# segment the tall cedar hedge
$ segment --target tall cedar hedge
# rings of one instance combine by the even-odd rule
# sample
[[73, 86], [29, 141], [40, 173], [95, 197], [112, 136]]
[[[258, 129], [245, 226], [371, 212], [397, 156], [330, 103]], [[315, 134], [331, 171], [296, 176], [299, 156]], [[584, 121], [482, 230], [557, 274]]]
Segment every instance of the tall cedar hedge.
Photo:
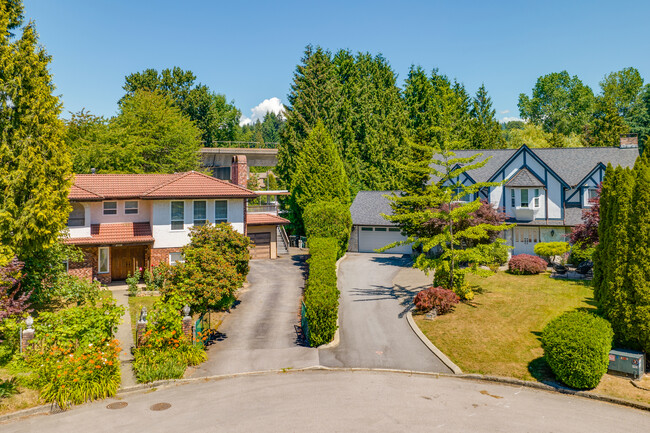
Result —
[[310, 258], [308, 259], [309, 275], [305, 289], [304, 300], [309, 329], [310, 345], [314, 347], [328, 343], [333, 339], [337, 327], [338, 305], [339, 291], [337, 285], [336, 265], [338, 246], [337, 240], [333, 238], [310, 238], [309, 242]]
[[646, 158], [640, 158], [632, 170], [625, 168], [608, 166], [602, 188], [600, 202], [600, 221], [598, 229], [599, 242], [594, 255], [594, 293], [604, 315], [611, 323], [617, 339], [621, 344], [650, 352], [650, 262], [648, 244], [650, 240], [650, 171]]
[[303, 214], [306, 234], [308, 238], [335, 238], [338, 242], [338, 247], [337, 258], [342, 257], [347, 249], [351, 231], [352, 221], [349, 206], [338, 201], [323, 201], [311, 204], [307, 206]]

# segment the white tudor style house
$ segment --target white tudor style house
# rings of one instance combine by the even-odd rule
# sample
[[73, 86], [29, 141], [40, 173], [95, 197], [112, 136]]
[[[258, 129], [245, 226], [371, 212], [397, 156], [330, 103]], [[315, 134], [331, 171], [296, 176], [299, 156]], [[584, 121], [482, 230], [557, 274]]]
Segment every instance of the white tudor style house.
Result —
[[[454, 152], [456, 157], [463, 158], [481, 153], [477, 161], [490, 158], [484, 166], [464, 173], [458, 181], [466, 186], [478, 182], [504, 182], [501, 186], [482, 189], [478, 197], [487, 200], [495, 207], [506, 213], [508, 222], [516, 223], [516, 227], [502, 234], [508, 245], [513, 246], [512, 254], [534, 254], [534, 245], [540, 242], [565, 241], [572, 227], [581, 223], [582, 210], [590, 205], [589, 201], [602, 181], [608, 164], [632, 167], [639, 154], [636, 138], [622, 137], [620, 147], [580, 148], [530, 148], [525, 145], [517, 149], [489, 150], [462, 150]], [[381, 213], [390, 215], [392, 211], [386, 195], [394, 192], [363, 191], [358, 194], [351, 207], [353, 227], [350, 243], [350, 251], [369, 252], [404, 238], [396, 227], [382, 217]], [[410, 246], [401, 246], [387, 252], [410, 253]], [[477, 197], [473, 196], [465, 198], [472, 201]]]
[[276, 209], [247, 206], [247, 199], [258, 197], [257, 193], [245, 188], [248, 170], [245, 157], [238, 156], [233, 159], [233, 182], [223, 181], [195, 171], [171, 174], [77, 174], [69, 195], [72, 211], [68, 220], [69, 237], [64, 242], [80, 247], [85, 255], [84, 262], [67, 264], [71, 274], [108, 283], [113, 280], [122, 280], [139, 268], [148, 269], [162, 263], [172, 264], [182, 259], [180, 251], [189, 241], [189, 228], [196, 225], [229, 222], [235, 230], [250, 237], [254, 243], [250, 253], [253, 258], [276, 258], [279, 241], [283, 246], [286, 235], [282, 227], [289, 221], [278, 216]]

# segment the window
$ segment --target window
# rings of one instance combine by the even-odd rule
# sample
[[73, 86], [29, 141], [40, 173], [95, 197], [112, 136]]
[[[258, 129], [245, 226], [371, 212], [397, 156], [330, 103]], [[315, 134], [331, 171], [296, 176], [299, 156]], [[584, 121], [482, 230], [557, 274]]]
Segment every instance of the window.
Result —
[[198, 226], [206, 224], [206, 201], [193, 201], [193, 222], [195, 226]]
[[104, 202], [103, 205], [103, 214], [106, 215], [116, 215], [117, 213], [117, 202]]
[[371, 227], [361, 227], [361, 230], [364, 231], [371, 231], [374, 229]]
[[170, 265], [174, 265], [177, 263], [184, 263], [184, 259], [181, 252], [173, 252], [169, 254], [169, 263]]
[[386, 232], [387, 230], [386, 228], [382, 227], [377, 227], [376, 226], [375, 231]]
[[469, 202], [472, 195], [468, 194], [464, 194], [464, 188], [462, 187], [457, 187], [455, 190], [456, 197], [456, 201], [465, 202]]
[[513, 189], [511, 189], [511, 207], [514, 208], [516, 207], [515, 190]]
[[539, 208], [540, 206], [540, 191], [539, 189], [535, 189], [534, 192], [534, 206], [535, 208]]
[[72, 203], [72, 210], [69, 216], [67, 225], [70, 227], [77, 227], [85, 225], [85, 209], [83, 205], [79, 203]]
[[171, 230], [184, 230], [184, 201], [171, 201]]
[[400, 229], [398, 228], [389, 228], [388, 231], [391, 232], [400, 232]]
[[138, 201], [126, 201], [125, 204], [125, 208], [124, 213], [127, 214], [138, 214]]
[[595, 188], [589, 188], [588, 191], [588, 203], [589, 203], [593, 200], [597, 199], [598, 197], [597, 189]]
[[107, 247], [100, 247], [98, 253], [98, 273], [108, 273], [109, 271], [109, 248]]
[[520, 195], [521, 193], [520, 200], [520, 206], [523, 207], [528, 207], [529, 203], [528, 193], [528, 189], [521, 189]]
[[227, 222], [228, 218], [228, 200], [216, 200], [215, 203], [215, 224]]

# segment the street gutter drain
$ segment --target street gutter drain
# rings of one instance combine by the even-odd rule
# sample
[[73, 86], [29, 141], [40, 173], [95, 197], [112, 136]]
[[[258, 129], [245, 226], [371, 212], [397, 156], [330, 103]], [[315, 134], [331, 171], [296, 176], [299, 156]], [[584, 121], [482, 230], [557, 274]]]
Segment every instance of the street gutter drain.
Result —
[[156, 403], [150, 407], [150, 410], [155, 411], [161, 411], [169, 409], [171, 406], [171, 404], [167, 403]]
[[128, 403], [123, 401], [119, 401], [121, 402], [116, 402], [108, 404], [106, 407], [108, 409], [120, 409], [124, 408], [128, 406]]

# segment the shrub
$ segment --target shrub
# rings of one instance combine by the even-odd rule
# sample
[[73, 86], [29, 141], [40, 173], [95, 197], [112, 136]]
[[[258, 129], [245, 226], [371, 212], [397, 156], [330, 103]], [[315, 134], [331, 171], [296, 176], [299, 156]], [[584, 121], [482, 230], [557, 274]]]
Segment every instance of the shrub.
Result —
[[568, 261], [572, 264], [576, 266], [585, 261], [589, 260], [593, 260], [593, 256], [596, 248], [592, 246], [588, 246], [581, 242], [578, 242], [572, 246], [571, 249]]
[[548, 242], [546, 243], [539, 243], [535, 245], [534, 250], [535, 254], [539, 256], [546, 257], [549, 262], [555, 257], [563, 255], [569, 251], [569, 244], [566, 242]]
[[8, 398], [15, 394], [19, 393], [18, 386], [15, 376], [14, 378], [3, 380], [0, 379], [0, 399], [4, 398]]
[[442, 315], [452, 310], [453, 306], [459, 302], [460, 298], [457, 294], [450, 290], [445, 289], [441, 287], [430, 287], [419, 292], [414, 299], [414, 303], [417, 309], [421, 311], [428, 312], [435, 308], [438, 314]]
[[130, 296], [136, 296], [139, 290], [138, 286], [141, 276], [139, 269], [138, 271], [135, 271], [133, 275], [129, 274], [130, 275], [126, 278], [126, 282], [128, 286], [128, 291]]
[[351, 232], [352, 221], [349, 206], [336, 201], [324, 201], [310, 204], [304, 209], [303, 217], [307, 238], [335, 238], [338, 242], [338, 249], [337, 258], [342, 257], [347, 250], [349, 237]]
[[339, 246], [337, 240], [333, 238], [311, 238], [309, 244], [310, 251], [309, 266], [309, 276], [307, 280], [304, 297], [305, 313], [309, 328], [310, 345], [315, 347], [330, 342], [333, 338], [337, 327], [336, 323], [338, 315], [338, 302], [339, 292], [337, 287], [336, 264], [337, 251]]
[[481, 260], [479, 264], [486, 265], [495, 265], [499, 266], [505, 264], [508, 260], [509, 255], [509, 251], [512, 247], [508, 246], [503, 242], [498, 239], [494, 242], [489, 244], [481, 244], [477, 246], [480, 255], [486, 258], [485, 260]]
[[508, 265], [509, 267], [509, 272], [518, 275], [527, 275], [538, 274], [545, 271], [547, 266], [546, 261], [539, 257], [527, 254], [520, 254], [511, 257]]
[[154, 277], [152, 271], [148, 269], [145, 269], [143, 273], [143, 277], [146, 287], [147, 291], [151, 291], [156, 290], [154, 283]]
[[56, 290], [57, 298], [58, 302], [63, 305], [68, 305], [72, 303], [79, 305], [86, 303], [93, 303], [99, 300], [102, 287], [100, 282], [96, 281], [90, 281], [68, 274], [60, 276]]
[[608, 366], [608, 355], [612, 345], [613, 333], [611, 326], [606, 320], [588, 313], [574, 311], [565, 313], [552, 321], [545, 327], [542, 333], [542, 345], [547, 362], [558, 379], [567, 385], [579, 389], [587, 389], [596, 387], [607, 370]]
[[450, 287], [449, 268], [449, 262], [444, 262], [435, 270], [434, 277], [434, 285], [444, 289], [451, 290], [461, 298], [459, 299], [468, 300], [473, 299], [474, 293], [468, 284], [466, 283], [465, 279], [466, 271], [457, 267], [454, 271], [454, 282], [453, 287]]

